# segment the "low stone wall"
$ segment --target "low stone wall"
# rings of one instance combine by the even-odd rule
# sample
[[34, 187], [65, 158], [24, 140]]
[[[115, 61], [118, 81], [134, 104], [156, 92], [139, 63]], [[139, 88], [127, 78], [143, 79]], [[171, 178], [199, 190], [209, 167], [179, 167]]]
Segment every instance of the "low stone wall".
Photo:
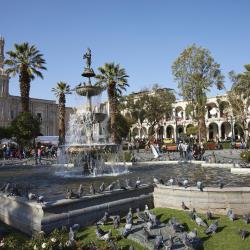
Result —
[[47, 233], [51, 232], [54, 229], [64, 226], [68, 227], [76, 223], [81, 225], [82, 227], [92, 225], [102, 217], [105, 211], [107, 211], [111, 214], [117, 214], [124, 215], [128, 212], [129, 208], [135, 209], [138, 208], [143, 209], [146, 203], [151, 209], [153, 206], [153, 186], [145, 185], [136, 189], [130, 189], [126, 191], [122, 190], [115, 190], [112, 192], [106, 192], [103, 194], [99, 194], [92, 196], [85, 196], [79, 199], [72, 199], [68, 200], [64, 199], [53, 202], [49, 202], [45, 204], [39, 204], [35, 202], [28, 201], [21, 197], [10, 197], [0, 193], [0, 219], [5, 223], [27, 234], [31, 235], [33, 232], [42, 230]]
[[250, 187], [227, 187], [222, 189], [210, 187], [204, 188], [203, 192], [199, 191], [196, 187], [189, 187], [185, 189], [184, 187], [172, 186], [157, 185], [154, 190], [154, 207], [164, 207], [182, 210], [181, 205], [183, 201], [190, 209], [195, 208], [199, 212], [205, 212], [209, 210], [214, 213], [219, 214], [226, 214], [226, 210], [229, 208], [232, 208], [236, 214], [242, 214], [250, 212]]
[[248, 175], [250, 174], [250, 168], [231, 168], [231, 173], [235, 174], [239, 174]]

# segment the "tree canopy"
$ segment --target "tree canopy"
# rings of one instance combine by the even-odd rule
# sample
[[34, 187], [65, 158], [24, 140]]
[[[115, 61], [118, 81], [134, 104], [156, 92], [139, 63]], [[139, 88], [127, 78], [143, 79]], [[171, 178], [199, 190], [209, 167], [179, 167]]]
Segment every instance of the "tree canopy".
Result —
[[214, 84], [218, 89], [224, 88], [224, 77], [221, 72], [220, 65], [216, 63], [209, 50], [195, 45], [193, 45], [185, 49], [175, 61], [172, 66], [172, 72], [174, 76], [175, 81], [177, 81], [179, 90], [180, 90], [180, 95], [192, 105], [194, 111], [192, 117], [197, 119], [201, 134], [201, 137], [205, 139], [206, 137], [205, 115], [206, 111], [205, 107], [207, 99], [207, 91], [208, 93]]

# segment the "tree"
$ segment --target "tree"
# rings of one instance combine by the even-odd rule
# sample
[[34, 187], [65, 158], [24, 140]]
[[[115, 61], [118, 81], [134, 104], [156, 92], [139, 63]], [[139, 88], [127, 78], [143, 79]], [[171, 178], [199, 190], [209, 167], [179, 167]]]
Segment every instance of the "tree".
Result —
[[70, 87], [67, 83], [60, 81], [62, 82], [58, 82], [55, 88], [52, 88], [52, 93], [53, 91], [58, 99], [58, 127], [59, 141], [59, 145], [63, 145], [65, 142], [65, 107], [66, 99], [65, 95], [70, 94], [71, 94]]
[[246, 71], [240, 74], [237, 74], [233, 71], [229, 72], [229, 76], [232, 82], [232, 86], [230, 91], [228, 93], [228, 99], [230, 104], [230, 108], [234, 117], [236, 121], [238, 126], [244, 131], [244, 141], [247, 142], [248, 138], [248, 125], [247, 120], [249, 113], [248, 106], [249, 108], [250, 102], [250, 64], [246, 65], [245, 66]]
[[6, 127], [0, 127], [0, 139], [4, 139], [4, 138], [8, 139], [12, 137], [13, 134], [12, 127], [10, 126]]
[[113, 143], [119, 143], [121, 142], [118, 134], [117, 127], [116, 125], [118, 121], [119, 109], [119, 97], [121, 97], [122, 91], [125, 91], [128, 86], [127, 79], [129, 77], [126, 73], [125, 69], [124, 68], [120, 68], [120, 64], [110, 63], [105, 63], [104, 66], [98, 68], [99, 72], [99, 73], [96, 77], [98, 81], [97, 81], [96, 85], [102, 87], [107, 90], [109, 104], [110, 124], [111, 138]]
[[43, 56], [37, 48], [33, 45], [30, 46], [28, 43], [24, 43], [20, 44], [14, 44], [15, 50], [6, 52], [9, 57], [4, 63], [10, 67], [5, 72], [13, 76], [19, 75], [20, 90], [21, 96], [22, 112], [29, 112], [29, 103], [30, 85], [31, 81], [35, 79], [35, 75], [43, 79], [42, 73], [38, 70], [46, 70], [46, 67], [43, 65], [46, 63]]
[[201, 47], [197, 47], [196, 45], [192, 45], [184, 50], [172, 65], [172, 72], [176, 81], [178, 82], [178, 88], [180, 89], [180, 93], [183, 97], [193, 108], [193, 117], [197, 120], [200, 133], [199, 139], [206, 139], [206, 131], [205, 118], [206, 108], [207, 94], [210, 90], [213, 85], [216, 85], [218, 89], [224, 88], [224, 83], [223, 85], [224, 78], [221, 72], [219, 64], [215, 62], [210, 52], [206, 49]]
[[160, 123], [164, 120], [166, 116], [170, 116], [172, 112], [172, 105], [175, 101], [175, 96], [170, 90], [162, 88], [156, 88], [150, 92], [143, 92], [138, 98], [134, 97], [134, 104], [133, 101], [128, 102], [126, 107], [133, 117], [134, 115], [134, 120], [141, 124], [146, 122], [148, 126], [150, 126], [149, 134], [150, 138], [155, 133], [156, 133], [160, 126]]
[[40, 122], [38, 118], [33, 116], [31, 113], [27, 112], [22, 112], [12, 121], [11, 125], [13, 133], [13, 135], [16, 139], [17, 143], [18, 143], [22, 146], [29, 144], [39, 135], [40, 135]]

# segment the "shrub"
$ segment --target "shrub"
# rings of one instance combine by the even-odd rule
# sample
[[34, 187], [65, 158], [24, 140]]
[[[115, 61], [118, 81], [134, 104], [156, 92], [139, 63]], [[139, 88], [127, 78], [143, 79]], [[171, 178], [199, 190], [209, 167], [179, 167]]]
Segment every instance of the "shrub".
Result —
[[245, 151], [240, 154], [241, 158], [247, 162], [250, 162], [250, 150], [246, 150], [248, 151]]

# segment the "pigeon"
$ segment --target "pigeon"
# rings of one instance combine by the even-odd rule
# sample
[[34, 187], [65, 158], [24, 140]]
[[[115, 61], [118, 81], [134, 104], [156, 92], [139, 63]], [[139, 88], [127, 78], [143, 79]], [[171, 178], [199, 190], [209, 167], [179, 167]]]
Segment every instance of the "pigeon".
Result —
[[182, 241], [186, 249], [193, 249], [192, 242], [191, 244], [191, 239], [188, 238], [187, 233], [184, 233], [182, 236]]
[[96, 228], [96, 235], [98, 239], [107, 233], [107, 231], [102, 230], [97, 223]]
[[80, 185], [77, 192], [77, 197], [80, 198], [83, 194], [83, 188], [81, 183]]
[[119, 228], [120, 224], [120, 216], [116, 216], [114, 220], [113, 221], [114, 229], [115, 229]]
[[144, 212], [147, 216], [149, 212], [149, 208], [147, 204], [146, 203]]
[[74, 232], [71, 226], [70, 228], [68, 236], [69, 234], [69, 241], [72, 242], [76, 239], [74, 239], [75, 235]]
[[250, 219], [248, 215], [246, 214], [244, 214], [242, 218], [242, 219], [245, 223], [246, 224], [250, 223]]
[[147, 227], [143, 227], [143, 234], [147, 242], [148, 241], [150, 241], [148, 240], [154, 238], [154, 237], [150, 232]]
[[108, 212], [105, 212], [103, 217], [97, 222], [97, 225], [105, 225], [107, 222], [109, 218], [109, 216]]
[[99, 192], [102, 193], [105, 191], [105, 186], [104, 181], [99, 188]]
[[160, 225], [160, 221], [157, 219], [156, 215], [150, 212], [148, 212], [148, 216], [150, 221], [152, 222], [153, 226], [154, 227]]
[[178, 232], [183, 232], [185, 229], [183, 224], [177, 221], [175, 217], [173, 217], [169, 220], [169, 224], [172, 229], [175, 233]]
[[107, 243], [108, 243], [110, 249], [113, 250], [117, 250], [118, 249], [116, 245], [112, 239], [109, 239]]
[[92, 183], [90, 186], [90, 194], [95, 195], [96, 191], [94, 185]]
[[146, 224], [147, 229], [148, 229], [150, 232], [153, 227], [153, 224], [151, 220], [149, 220]]
[[195, 220], [195, 215], [194, 211], [189, 211], [188, 213], [188, 217], [189, 216], [191, 220]]
[[188, 186], [188, 180], [186, 178], [183, 182], [183, 185], [186, 189]]
[[197, 187], [200, 191], [204, 191], [203, 190], [204, 187], [202, 182], [200, 181], [198, 181], [197, 183]]
[[133, 220], [132, 209], [130, 208], [128, 213], [126, 217], [126, 223], [131, 224], [133, 224]]
[[160, 180], [157, 178], [153, 176], [153, 180], [154, 184], [160, 184]]
[[120, 180], [117, 180], [117, 183], [118, 189], [127, 190], [127, 187], [123, 185], [121, 185]]
[[168, 239], [165, 241], [164, 245], [166, 250], [172, 250], [173, 244], [174, 246], [173, 237], [170, 235]]
[[227, 214], [227, 215], [229, 218], [229, 219], [233, 221], [237, 219], [237, 216], [233, 213], [232, 209], [228, 209]]
[[187, 233], [187, 237], [190, 239], [196, 238], [198, 234], [198, 233], [197, 229], [194, 229], [194, 230]]
[[164, 242], [163, 241], [163, 237], [160, 233], [160, 235], [158, 235], [155, 237], [154, 246], [154, 250], [156, 250], [160, 249], [161, 245], [162, 247]]
[[218, 220], [217, 220], [209, 226], [205, 231], [205, 234], [209, 235], [210, 234], [216, 233], [216, 231], [218, 227]]
[[249, 233], [247, 230], [244, 230], [240, 229], [239, 232], [240, 236], [242, 240], [245, 240], [246, 237], [248, 237]]
[[105, 234], [99, 238], [100, 240], [109, 241], [111, 236], [112, 236], [112, 232], [110, 228], [109, 231]]
[[173, 185], [174, 181], [174, 179], [172, 178], [168, 180], [168, 184]]
[[31, 200], [36, 200], [37, 196], [33, 193], [29, 193], [28, 195], [28, 199]]
[[195, 221], [198, 226], [208, 227], [207, 226], [207, 225], [201, 218], [196, 215], [195, 216]]
[[138, 188], [141, 184], [140, 176], [139, 178], [138, 176], [136, 183], [135, 188]]
[[76, 232], [80, 229], [80, 225], [78, 224], [73, 224], [72, 227], [71, 227], [74, 232]]
[[137, 220], [139, 223], [139, 221], [143, 222], [147, 222], [149, 218], [148, 215], [144, 214], [146, 213], [140, 212], [139, 208], [136, 209]]
[[182, 200], [182, 205], [181, 205], [183, 210], [189, 210], [189, 209]]
[[209, 221], [210, 220], [212, 219], [212, 215], [211, 211], [207, 211], [206, 213], [206, 217]]
[[128, 223], [126, 223], [122, 234], [125, 239], [131, 232], [132, 228], [132, 224]]
[[37, 197], [37, 203], [43, 203], [44, 201], [44, 196], [41, 196], [41, 195]]
[[223, 181], [220, 181], [219, 184], [219, 188], [222, 189], [223, 189], [224, 185], [225, 185]]
[[113, 191], [114, 190], [115, 182], [112, 182], [106, 189], [106, 190], [111, 191]]
[[66, 194], [66, 199], [70, 199], [73, 198], [73, 193], [72, 189], [69, 189], [68, 187]]
[[124, 180], [126, 181], [126, 188], [131, 188], [130, 181], [129, 179]]

